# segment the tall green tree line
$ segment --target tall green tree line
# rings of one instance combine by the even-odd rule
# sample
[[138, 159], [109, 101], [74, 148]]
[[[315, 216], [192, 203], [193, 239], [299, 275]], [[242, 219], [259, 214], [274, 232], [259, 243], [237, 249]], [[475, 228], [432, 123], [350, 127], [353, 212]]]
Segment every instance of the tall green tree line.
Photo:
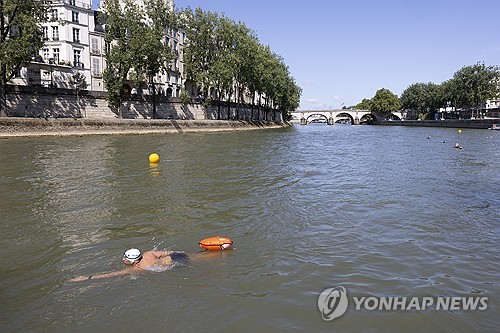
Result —
[[416, 83], [409, 86], [402, 94], [401, 99], [403, 109], [419, 111], [428, 118], [432, 118], [435, 112], [441, 108], [450, 107], [470, 109], [479, 111], [486, 100], [500, 98], [500, 68], [497, 66], [487, 66], [483, 63], [478, 63], [470, 66], [466, 66], [455, 72], [452, 78], [438, 85], [431, 82], [427, 83]]
[[[182, 26], [187, 35], [187, 42], [184, 52], [185, 71], [187, 77], [200, 91], [206, 101], [210, 101], [213, 95], [217, 99], [219, 107], [221, 101], [244, 103], [245, 96], [251, 97], [253, 106], [257, 100], [259, 105], [281, 110], [285, 112], [295, 110], [298, 106], [301, 93], [301, 89], [296, 83], [282, 57], [271, 51], [269, 47], [261, 44], [253, 31], [240, 22], [236, 22], [222, 14], [206, 11], [199, 8], [194, 10], [188, 8], [180, 11], [179, 15], [182, 19]], [[221, 116], [219, 108], [218, 118]], [[234, 95], [236, 100], [231, 100]]]
[[397, 96], [384, 90], [387, 89], [380, 89], [372, 99], [364, 99], [355, 108], [386, 112], [393, 111], [400, 109], [419, 111], [428, 118], [432, 118], [435, 112], [441, 108], [450, 107], [471, 109], [479, 111], [484, 103], [489, 99], [496, 99], [500, 98], [500, 66], [488, 66], [481, 62], [472, 65], [463, 67], [459, 70], [455, 72], [452, 78], [440, 84], [436, 84], [431, 82], [425, 83], [415, 83], [410, 85], [402, 94], [397, 103]]

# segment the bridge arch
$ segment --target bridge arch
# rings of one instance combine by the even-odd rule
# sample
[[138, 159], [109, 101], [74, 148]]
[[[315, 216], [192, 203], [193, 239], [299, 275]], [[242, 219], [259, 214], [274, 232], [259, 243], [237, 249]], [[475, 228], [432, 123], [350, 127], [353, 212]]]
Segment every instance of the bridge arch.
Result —
[[350, 121], [350, 124], [353, 125], [355, 124], [355, 120], [351, 114], [346, 112], [340, 112], [342, 113], [338, 113], [335, 117], [335, 123], [337, 123], [341, 121], [342, 120], [338, 118], [344, 118], [345, 120], [346, 116]]
[[363, 115], [360, 119], [360, 124], [371, 124], [378, 121], [377, 117], [373, 114], [371, 113], [370, 113]]
[[322, 118], [326, 120], [326, 123], [328, 123], [328, 117], [325, 115], [321, 113], [312, 113], [314, 114], [310, 114], [306, 119], [306, 124], [308, 124], [312, 122], [312, 119], [310, 118]]
[[[369, 119], [374, 121], [383, 119], [376, 114], [368, 110], [348, 109], [344, 109], [340, 110], [333, 109], [331, 110], [300, 110], [290, 113], [292, 119], [296, 121], [299, 120], [301, 125], [306, 125], [311, 123], [313, 118], [320, 119], [322, 123], [325, 119], [328, 125], [333, 125], [336, 123], [343, 122], [348, 124], [357, 125], [361, 123], [369, 123]], [[365, 116], [371, 113], [371, 116]]]

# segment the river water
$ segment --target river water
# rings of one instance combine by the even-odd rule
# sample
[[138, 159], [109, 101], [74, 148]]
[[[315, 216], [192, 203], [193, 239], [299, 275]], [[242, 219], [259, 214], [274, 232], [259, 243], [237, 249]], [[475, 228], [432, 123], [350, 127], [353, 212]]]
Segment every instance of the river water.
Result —
[[[177, 331], [236, 332], [326, 331], [361, 332], [444, 332], [497, 331], [499, 326], [500, 270], [499, 248], [500, 220], [500, 135], [497, 131], [426, 128], [359, 126], [315, 124], [287, 129], [205, 134], [14, 138], [0, 140], [0, 265], [0, 328], [1, 332], [158, 332]], [[178, 250], [193, 254], [193, 264], [162, 272], [145, 272], [138, 275], [75, 283], [68, 280], [78, 275], [91, 275], [123, 269], [122, 252], [129, 248]], [[356, 310], [352, 297], [488, 297], [487, 310], [392, 310]], [[331, 321], [324, 321], [318, 307], [318, 297], [323, 290], [343, 285], [350, 299], [346, 314]], [[199, 240], [214, 235], [231, 236], [238, 250], [197, 254]], [[148, 155], [156, 151], [162, 158], [157, 166], [149, 166]], [[459, 141], [463, 150], [452, 148]]]

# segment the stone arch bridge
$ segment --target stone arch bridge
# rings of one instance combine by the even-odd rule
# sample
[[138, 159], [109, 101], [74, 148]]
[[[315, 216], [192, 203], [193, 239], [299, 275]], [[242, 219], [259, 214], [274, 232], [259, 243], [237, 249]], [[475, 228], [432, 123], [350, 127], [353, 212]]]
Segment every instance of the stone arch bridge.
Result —
[[[299, 121], [301, 125], [306, 125], [315, 122], [327, 123], [329, 125], [333, 125], [336, 123], [349, 123], [353, 125], [358, 125], [364, 123], [371, 123], [383, 119], [380, 115], [374, 112], [367, 110], [340, 109], [342, 110], [300, 110], [291, 112], [291, 121]], [[390, 118], [393, 119], [400, 120], [402, 116], [400, 112], [392, 112]]]

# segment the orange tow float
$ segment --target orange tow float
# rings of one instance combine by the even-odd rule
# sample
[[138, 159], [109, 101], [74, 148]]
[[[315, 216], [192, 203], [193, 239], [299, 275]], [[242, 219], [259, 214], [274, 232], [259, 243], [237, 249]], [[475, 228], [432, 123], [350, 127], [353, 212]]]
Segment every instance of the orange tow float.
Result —
[[231, 249], [233, 242], [230, 238], [226, 237], [214, 236], [216, 237], [212, 237], [206, 238], [202, 240], [198, 243], [200, 247], [205, 249], [214, 251], [217, 250], [226, 250]]

